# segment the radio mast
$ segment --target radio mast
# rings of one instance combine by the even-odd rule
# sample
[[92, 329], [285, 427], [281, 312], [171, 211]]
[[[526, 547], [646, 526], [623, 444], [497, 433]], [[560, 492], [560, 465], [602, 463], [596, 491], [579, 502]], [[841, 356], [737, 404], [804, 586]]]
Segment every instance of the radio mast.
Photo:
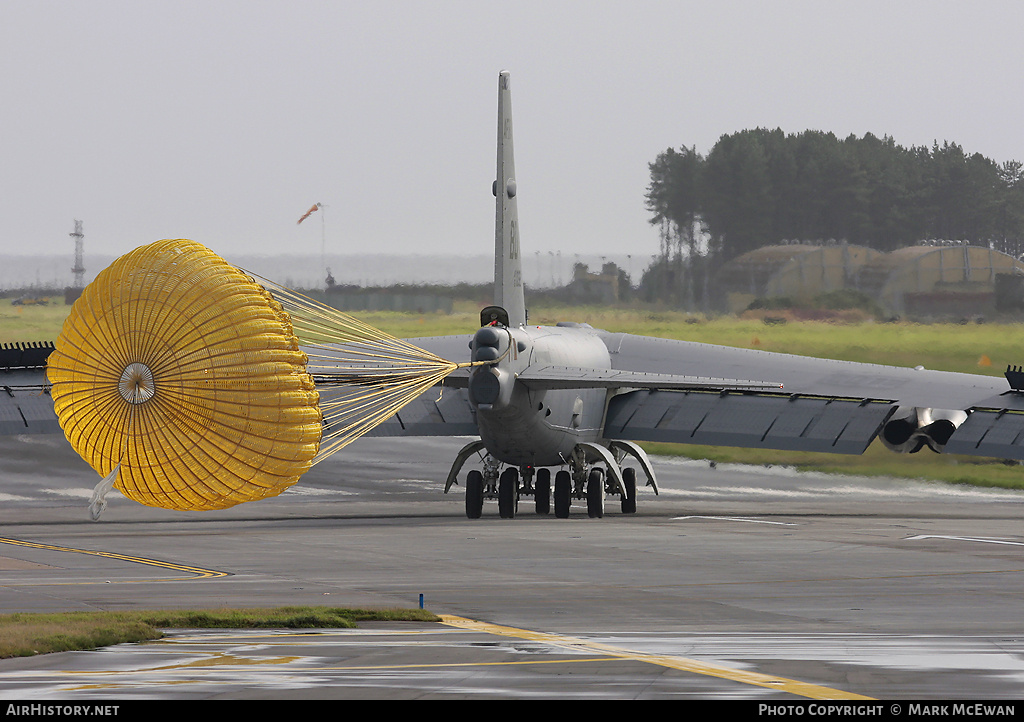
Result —
[[83, 263], [83, 258], [84, 252], [83, 243], [84, 235], [82, 230], [83, 226], [83, 222], [79, 220], [74, 220], [74, 232], [68, 234], [75, 239], [75, 264], [72, 270], [74, 276], [73, 289], [84, 289], [84, 275], [85, 269]]

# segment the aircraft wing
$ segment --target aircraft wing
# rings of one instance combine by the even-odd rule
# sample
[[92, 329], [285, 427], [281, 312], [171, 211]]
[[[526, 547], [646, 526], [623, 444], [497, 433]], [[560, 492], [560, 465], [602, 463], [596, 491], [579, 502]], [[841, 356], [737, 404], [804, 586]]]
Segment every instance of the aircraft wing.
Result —
[[12, 343], [0, 345], [0, 431], [0, 435], [11, 435], [61, 432], [49, 392], [49, 385], [45, 373], [46, 359], [53, 350], [54, 343]]
[[[479, 433], [469, 400], [467, 388], [469, 375], [468, 369], [460, 369], [445, 379], [444, 385], [431, 388], [404, 407], [396, 414], [368, 432], [365, 436], [380, 437], [411, 436], [475, 436]], [[402, 339], [416, 346], [448, 360], [468, 360], [471, 335], [444, 336]]]
[[671, 374], [631, 371], [619, 369], [599, 369], [563, 366], [547, 366], [536, 368], [531, 367], [516, 378], [530, 388], [541, 389], [600, 388], [617, 388], [622, 387], [656, 389], [780, 389], [782, 384], [767, 382], [699, 376], [687, 376]]
[[638, 390], [617, 395], [610, 400], [605, 425], [605, 438], [638, 441], [654, 441], [859, 454], [864, 451], [896, 409], [892, 404], [880, 400], [801, 396], [789, 397], [784, 394], [738, 392]]
[[419, 396], [386, 421], [373, 428], [365, 435], [373, 437], [409, 436], [475, 436], [479, 434], [466, 389], [458, 389], [436, 386]]
[[40, 369], [4, 370], [0, 375], [0, 435], [38, 434], [43, 433], [61, 433], [44, 371]]
[[889, 421], [915, 409], [966, 412], [967, 417], [945, 442], [945, 452], [1024, 459], [1024, 397], [1004, 378], [828, 360], [607, 332], [603, 335], [615, 370], [651, 374], [683, 374], [713, 370], [720, 376], [741, 379], [768, 379], [782, 384], [782, 390], [730, 389], [716, 390], [624, 387], [609, 400], [605, 434], [608, 439], [646, 440], [846, 453], [861, 453]]
[[[447, 360], [457, 362], [468, 361], [470, 357], [470, 346], [473, 338], [471, 334], [460, 335], [410, 338], [403, 340]], [[462, 368], [457, 370], [444, 379], [443, 386], [464, 389], [468, 387], [470, 368]], [[465, 396], [467, 405], [469, 396]], [[477, 433], [474, 429], [473, 434]]]

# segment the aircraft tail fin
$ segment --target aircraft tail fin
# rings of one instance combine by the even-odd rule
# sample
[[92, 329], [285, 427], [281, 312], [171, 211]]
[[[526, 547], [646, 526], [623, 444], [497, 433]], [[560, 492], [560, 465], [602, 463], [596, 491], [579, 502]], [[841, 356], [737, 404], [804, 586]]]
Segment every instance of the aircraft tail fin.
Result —
[[499, 73], [498, 92], [497, 170], [493, 190], [496, 200], [495, 259], [494, 295], [495, 305], [504, 308], [508, 312], [509, 326], [514, 327], [526, 324], [526, 313], [522, 274], [513, 146], [510, 81], [508, 71]]

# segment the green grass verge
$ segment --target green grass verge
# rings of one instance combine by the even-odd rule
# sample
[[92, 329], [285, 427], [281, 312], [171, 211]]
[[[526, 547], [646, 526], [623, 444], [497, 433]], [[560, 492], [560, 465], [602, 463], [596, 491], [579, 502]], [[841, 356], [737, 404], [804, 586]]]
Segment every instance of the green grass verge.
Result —
[[251, 629], [351, 628], [364, 621], [410, 621], [435, 622], [440, 619], [432, 613], [417, 609], [397, 609], [371, 610], [323, 607], [282, 607], [269, 609], [149, 610], [118, 612], [77, 612], [48, 614], [22, 613], [0, 615], [0, 658], [28, 656], [64, 651], [87, 650], [120, 643], [141, 642], [163, 638], [165, 629], [173, 628], [194, 629], [202, 628]]

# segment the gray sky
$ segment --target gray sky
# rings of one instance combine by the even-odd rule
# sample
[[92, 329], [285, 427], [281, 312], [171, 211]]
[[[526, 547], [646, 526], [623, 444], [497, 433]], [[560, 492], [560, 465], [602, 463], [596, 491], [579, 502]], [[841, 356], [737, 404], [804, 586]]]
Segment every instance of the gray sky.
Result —
[[162, 237], [190, 237], [221, 253], [320, 253], [322, 227], [318, 215], [295, 225], [312, 203], [323, 202], [328, 253], [489, 253], [492, 243], [497, 73], [506, 68], [512, 73], [517, 171], [524, 252], [654, 254], [659, 242], [643, 204], [650, 162], [667, 147], [694, 146], [705, 154], [723, 134], [756, 127], [890, 135], [904, 147], [951, 140], [997, 161], [1024, 160], [1023, 3], [868, 0], [820, 2], [545, 1], [226, 1], [0, 0], [0, 253], [72, 253], [73, 218], [84, 220], [87, 253], [119, 254]]

